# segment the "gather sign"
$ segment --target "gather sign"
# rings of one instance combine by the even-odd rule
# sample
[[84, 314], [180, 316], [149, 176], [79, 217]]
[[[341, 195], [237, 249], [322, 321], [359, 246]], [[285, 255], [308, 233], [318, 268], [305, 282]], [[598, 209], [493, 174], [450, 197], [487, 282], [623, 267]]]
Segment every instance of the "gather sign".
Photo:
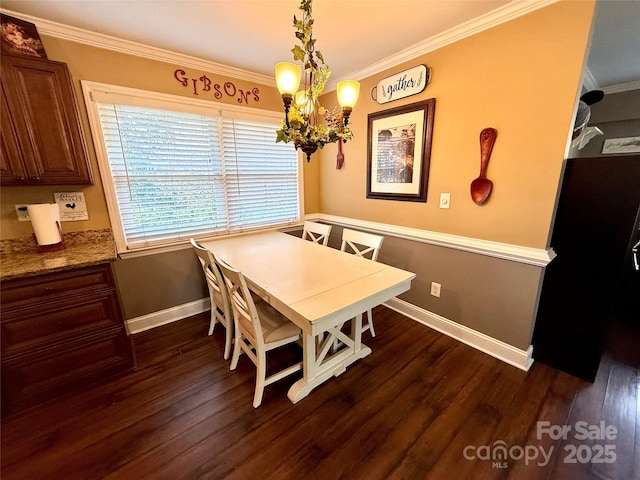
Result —
[[382, 104], [386, 103], [420, 93], [424, 90], [429, 81], [430, 73], [428, 68], [424, 65], [417, 66], [385, 78], [379, 81], [376, 86], [372, 89], [371, 96], [377, 103]]

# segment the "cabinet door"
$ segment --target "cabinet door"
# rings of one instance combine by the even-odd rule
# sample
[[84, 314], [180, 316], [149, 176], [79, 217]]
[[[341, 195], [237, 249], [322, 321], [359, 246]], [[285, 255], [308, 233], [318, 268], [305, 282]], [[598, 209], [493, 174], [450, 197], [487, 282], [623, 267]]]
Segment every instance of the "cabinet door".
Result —
[[26, 184], [27, 180], [27, 175], [22, 163], [22, 157], [16, 132], [10, 114], [3, 88], [2, 90], [1, 106], [0, 117], [1, 125], [0, 146], [1, 150], [0, 165], [0, 178], [3, 185], [15, 185]]
[[92, 179], [72, 85], [66, 64], [37, 58], [8, 55], [2, 55], [2, 84], [15, 130], [21, 149], [22, 161], [27, 172], [28, 182], [35, 185], [91, 184]]
[[6, 415], [49, 400], [57, 396], [84, 388], [92, 383], [132, 370], [133, 366], [130, 341], [123, 329], [119, 330], [110, 330], [76, 341], [55, 345], [48, 349], [19, 357], [3, 362], [1, 369], [2, 383], [2, 414]]

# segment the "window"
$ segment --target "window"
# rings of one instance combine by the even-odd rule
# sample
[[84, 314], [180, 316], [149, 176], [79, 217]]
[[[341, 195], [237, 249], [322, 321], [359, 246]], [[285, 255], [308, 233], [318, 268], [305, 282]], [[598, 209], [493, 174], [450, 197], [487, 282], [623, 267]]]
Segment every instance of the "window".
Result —
[[299, 170], [298, 155], [290, 145], [275, 143], [275, 131], [279, 125], [279, 116], [274, 113], [239, 107], [232, 107], [148, 92], [83, 82], [96, 144], [101, 139], [103, 144], [97, 147], [100, 167], [119, 252], [147, 247], [182, 242], [189, 237], [208, 234], [225, 234], [263, 227], [290, 224], [300, 220]]

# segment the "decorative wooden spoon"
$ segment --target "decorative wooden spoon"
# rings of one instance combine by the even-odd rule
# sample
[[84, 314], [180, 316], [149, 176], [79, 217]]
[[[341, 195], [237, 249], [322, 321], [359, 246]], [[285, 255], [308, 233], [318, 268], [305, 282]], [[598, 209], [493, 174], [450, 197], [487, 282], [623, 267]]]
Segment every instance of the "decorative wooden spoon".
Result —
[[481, 160], [480, 174], [478, 178], [474, 179], [471, 184], [470, 189], [471, 196], [474, 202], [479, 205], [483, 204], [487, 200], [491, 193], [493, 184], [486, 176], [486, 172], [491, 153], [494, 145], [497, 134], [497, 131], [493, 128], [484, 128], [480, 134]]
[[337, 158], [336, 169], [341, 169], [343, 165], [344, 161], [344, 156], [342, 150], [342, 139], [338, 139], [338, 151]]

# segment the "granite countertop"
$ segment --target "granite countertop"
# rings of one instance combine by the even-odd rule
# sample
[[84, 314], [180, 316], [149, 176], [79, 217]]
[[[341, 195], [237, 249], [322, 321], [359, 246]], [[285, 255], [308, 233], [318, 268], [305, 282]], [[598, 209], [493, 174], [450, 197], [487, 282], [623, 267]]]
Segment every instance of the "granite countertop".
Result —
[[65, 249], [53, 252], [39, 253], [33, 238], [29, 237], [21, 239], [0, 240], [0, 280], [7, 280], [60, 271], [103, 263], [117, 259], [114, 239], [111, 229], [78, 232], [64, 233]]

